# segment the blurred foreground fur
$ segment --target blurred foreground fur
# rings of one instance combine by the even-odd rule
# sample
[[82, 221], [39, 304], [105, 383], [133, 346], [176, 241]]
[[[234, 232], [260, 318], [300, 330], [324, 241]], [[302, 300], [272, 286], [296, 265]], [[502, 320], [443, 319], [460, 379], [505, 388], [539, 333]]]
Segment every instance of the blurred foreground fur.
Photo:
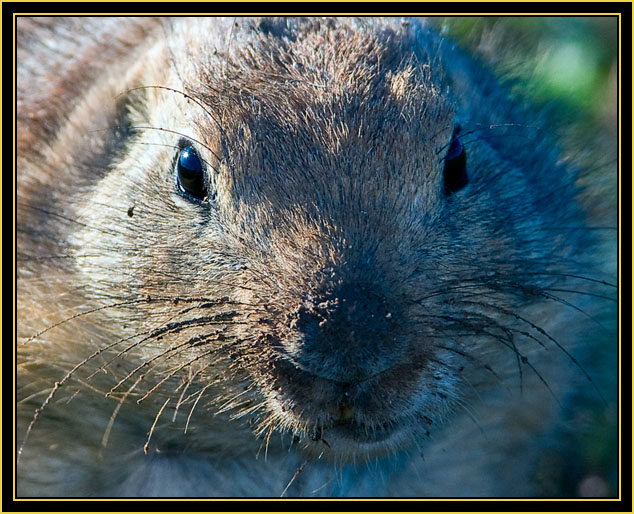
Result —
[[[19, 496], [522, 496], [578, 494], [584, 478], [612, 484], [614, 469], [593, 469], [580, 450], [597, 424], [615, 430], [616, 322], [616, 144], [597, 137], [601, 148], [561, 144], [561, 131], [546, 117], [508, 99], [504, 90], [482, 66], [418, 20], [136, 19], [18, 19], [17, 318], [18, 344], [18, 492]], [[204, 165], [204, 196], [182, 187], [179, 169], [185, 149], [197, 152]]]

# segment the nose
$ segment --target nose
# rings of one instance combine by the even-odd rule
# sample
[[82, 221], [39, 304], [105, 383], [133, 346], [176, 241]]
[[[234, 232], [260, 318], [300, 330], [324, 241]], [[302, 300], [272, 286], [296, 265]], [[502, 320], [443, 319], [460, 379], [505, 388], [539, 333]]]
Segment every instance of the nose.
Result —
[[296, 312], [295, 328], [299, 330], [303, 340], [294, 356], [296, 363], [304, 369], [322, 377], [341, 382], [352, 382], [362, 380], [389, 367], [393, 359], [392, 352], [395, 323], [395, 315], [391, 311], [386, 299], [370, 284], [354, 283], [345, 283], [319, 298], [303, 305]]

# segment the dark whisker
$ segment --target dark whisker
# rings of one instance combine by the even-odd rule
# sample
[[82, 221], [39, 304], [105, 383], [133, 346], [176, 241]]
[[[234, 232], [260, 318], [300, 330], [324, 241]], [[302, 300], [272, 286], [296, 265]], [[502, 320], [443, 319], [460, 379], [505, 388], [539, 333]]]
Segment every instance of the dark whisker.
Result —
[[495, 377], [498, 382], [502, 383], [502, 379], [493, 369], [490, 365], [482, 361], [478, 358], [471, 354], [463, 350], [460, 350], [449, 346], [438, 344], [434, 344], [435, 347], [443, 349], [457, 354], [470, 360], [475, 362], [480, 365], [484, 369]]
[[518, 276], [529, 276], [531, 277], [540, 275], [549, 276], [558, 276], [566, 278], [575, 278], [586, 281], [598, 283], [615, 288], [617, 288], [617, 285], [610, 283], [606, 281], [583, 276], [569, 273], [545, 272], [534, 271], [530, 273], [519, 273]]
[[605, 401], [601, 393], [588, 373], [584, 368], [571, 353], [541, 327], [514, 312], [510, 311], [499, 306], [481, 302], [458, 301], [458, 302], [486, 307], [503, 313], [525, 323], [547, 338], [557, 346], [583, 374], [588, 381], [592, 383], [596, 391], [602, 400]]
[[58, 218], [100, 233], [115, 236], [119, 235], [119, 233], [113, 230], [100, 228], [98, 227], [92, 226], [54, 211], [53, 211], [40, 207], [31, 204], [23, 203], [18, 201], [17, 205], [22, 208], [27, 208]]
[[[141, 86], [134, 88], [130, 88], [121, 95], [135, 90], [146, 89], [161, 89], [182, 95], [183, 97], [197, 105], [204, 111], [217, 126], [223, 139], [226, 140], [227, 138], [226, 134], [222, 125], [203, 103], [185, 92], [169, 87], [157, 85], [150, 85], [146, 86]], [[202, 145], [206, 147], [221, 163], [221, 159], [216, 156], [214, 152], [205, 145]]]
[[[193, 141], [197, 143], [208, 150], [219, 162], [223, 162], [222, 161], [209, 146], [202, 142], [190, 136], [177, 131], [172, 130], [160, 127], [144, 126], [138, 125], [140, 126], [134, 126], [131, 128], [142, 130], [153, 130], [175, 134], [183, 137]], [[215, 167], [205, 160], [204, 162], [217, 173], [220, 173]]]
[[557, 288], [542, 288], [546, 291], [562, 292], [574, 294], [594, 297], [604, 299], [613, 302], [617, 302], [618, 299], [599, 294], [576, 290], [565, 289]]

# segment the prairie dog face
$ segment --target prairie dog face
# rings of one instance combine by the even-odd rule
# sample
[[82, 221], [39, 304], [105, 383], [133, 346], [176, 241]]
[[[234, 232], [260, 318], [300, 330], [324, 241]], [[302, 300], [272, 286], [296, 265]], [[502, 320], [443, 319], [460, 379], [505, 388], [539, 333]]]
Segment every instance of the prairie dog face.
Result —
[[[350, 462], [418, 448], [475, 394], [482, 394], [526, 368], [549, 387], [540, 370], [557, 368], [556, 358], [537, 370], [532, 358], [550, 344], [560, 360], [577, 364], [560, 342], [576, 339], [566, 329], [580, 312], [551, 294], [579, 274], [590, 239], [586, 231], [574, 232], [557, 228], [584, 224], [572, 169], [560, 156], [549, 134], [534, 132], [531, 115], [512, 103], [490, 75], [419, 22], [335, 19], [182, 19], [133, 21], [117, 30], [116, 21], [105, 20], [108, 29], [76, 36], [87, 41], [75, 67], [61, 60], [59, 78], [50, 69], [32, 92], [19, 77], [18, 163], [20, 224], [18, 250], [24, 258], [18, 269], [19, 378], [27, 389], [53, 354], [66, 373], [61, 380], [49, 370], [50, 400], [79, 383], [78, 403], [117, 401], [130, 425], [156, 441], [169, 431], [159, 421], [167, 418], [194, 437], [174, 436], [180, 445], [215, 451], [222, 432], [221, 455], [252, 451], [256, 434], [268, 448], [273, 433], [287, 435], [295, 452], [329, 461]], [[61, 402], [48, 401], [21, 430], [35, 433], [40, 412], [64, 412]], [[113, 420], [105, 410], [94, 422], [110, 436]], [[54, 33], [70, 47], [75, 43], [61, 28]], [[24, 25], [24, 54], [28, 53], [29, 30]], [[105, 64], [83, 68], [98, 55]]]
[[[127, 137], [107, 172], [81, 201], [77, 216], [87, 225], [71, 234], [71, 246], [79, 251], [99, 247], [102, 252], [77, 264], [85, 282], [99, 284], [104, 296], [114, 289], [128, 298], [149, 298], [149, 305], [138, 305], [139, 312], [151, 311], [128, 325], [124, 334], [145, 333], [156, 325], [153, 298], [199, 298], [209, 306], [170, 315], [183, 328], [161, 335], [161, 343], [135, 346], [144, 359], [166, 360], [164, 352], [189, 340], [204, 342], [169, 352], [206, 367], [203, 376], [227, 367], [234, 381], [247, 385], [253, 397], [249, 408], [263, 410], [257, 430], [280, 429], [345, 459], [361, 453], [390, 450], [409, 443], [421, 422], [446, 412], [458, 380], [444, 369], [454, 357], [425, 338], [417, 320], [423, 312], [417, 302], [421, 283], [430, 280], [428, 272], [412, 272], [411, 267], [433, 258], [434, 225], [443, 218], [453, 193], [446, 190], [447, 153], [454, 140], [453, 107], [443, 98], [428, 66], [417, 66], [405, 57], [406, 35], [356, 34], [349, 26], [315, 29], [294, 44], [267, 36], [256, 37], [240, 47], [242, 35], [236, 27], [236, 49], [213, 47], [214, 39], [205, 38], [204, 22], [195, 21], [183, 36], [178, 21], [171, 29], [172, 38], [147, 50], [147, 57], [128, 69], [125, 85], [117, 95], [117, 127]], [[330, 56], [316, 51], [330, 37]], [[114, 216], [119, 222], [116, 231], [104, 241]], [[221, 325], [210, 332], [207, 322]], [[443, 354], [444, 364], [431, 362]], [[184, 62], [172, 56], [188, 54]]]

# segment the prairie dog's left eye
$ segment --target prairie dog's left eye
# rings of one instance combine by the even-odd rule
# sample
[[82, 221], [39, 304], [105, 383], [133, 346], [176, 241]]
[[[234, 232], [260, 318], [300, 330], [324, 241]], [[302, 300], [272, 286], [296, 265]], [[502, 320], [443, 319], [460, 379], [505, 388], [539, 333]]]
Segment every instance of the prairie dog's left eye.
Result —
[[205, 173], [202, 161], [195, 149], [191, 146], [186, 146], [181, 149], [177, 158], [176, 167], [176, 176], [179, 187], [181, 191], [194, 198], [201, 201], [207, 196], [207, 190], [205, 178]]
[[449, 196], [463, 188], [468, 184], [468, 177], [466, 167], [466, 151], [458, 136], [461, 129], [460, 125], [456, 125], [452, 137], [445, 159], [444, 172], [443, 171], [444, 189], [445, 195]]

